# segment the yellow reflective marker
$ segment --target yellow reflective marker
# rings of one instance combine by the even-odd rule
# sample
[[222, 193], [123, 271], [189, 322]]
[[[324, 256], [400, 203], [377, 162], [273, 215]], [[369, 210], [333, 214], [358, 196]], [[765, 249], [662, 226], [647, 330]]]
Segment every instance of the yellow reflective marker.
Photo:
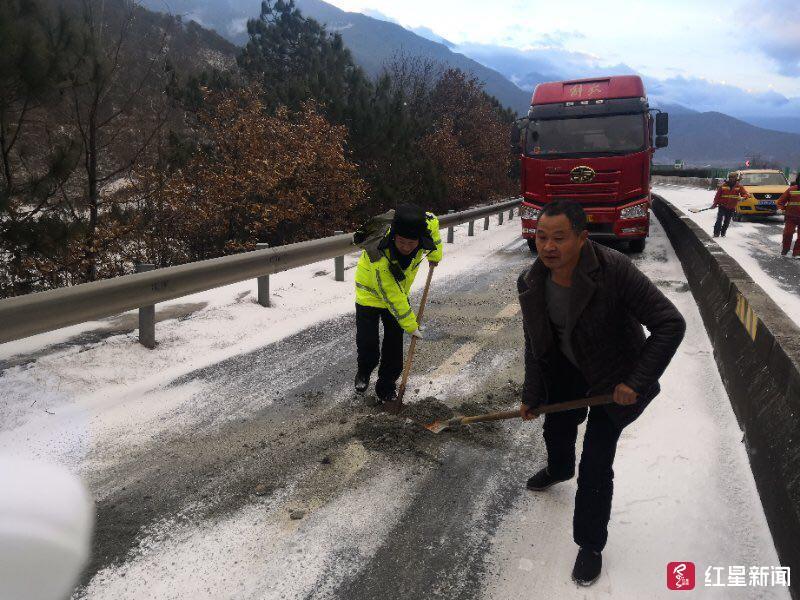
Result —
[[739, 292], [737, 299], [737, 303], [736, 312], [737, 316], [744, 326], [753, 341], [755, 341], [758, 323], [758, 319], [746, 298]]

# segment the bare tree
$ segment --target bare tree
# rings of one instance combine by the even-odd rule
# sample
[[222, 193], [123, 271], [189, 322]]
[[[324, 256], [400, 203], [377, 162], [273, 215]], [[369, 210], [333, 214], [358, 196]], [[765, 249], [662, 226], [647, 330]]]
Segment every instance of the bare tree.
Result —
[[154, 143], [167, 120], [169, 105], [165, 91], [171, 76], [166, 50], [166, 36], [154, 40], [151, 30], [137, 29], [137, 5], [129, 0], [80, 0], [79, 13], [83, 47], [65, 93], [60, 122], [65, 124], [70, 134], [79, 141], [82, 157], [79, 172], [60, 188], [62, 199], [75, 219], [81, 221], [83, 232], [83, 247], [80, 257], [83, 279], [90, 281], [97, 278], [97, 256], [105, 240], [100, 228], [102, 217], [109, 214], [114, 200], [103, 195], [104, 187], [125, 185], [125, 179], [153, 148]]

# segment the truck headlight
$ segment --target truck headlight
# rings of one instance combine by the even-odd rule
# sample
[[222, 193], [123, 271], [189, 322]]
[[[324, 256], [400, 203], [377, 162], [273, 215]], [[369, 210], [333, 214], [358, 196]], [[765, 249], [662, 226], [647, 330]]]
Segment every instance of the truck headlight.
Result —
[[520, 217], [523, 219], [538, 220], [542, 210], [541, 208], [531, 207], [533, 206], [522, 205], [520, 209]]
[[647, 203], [642, 203], [624, 208], [620, 211], [620, 219], [627, 219], [642, 218], [647, 217], [648, 213], [648, 207]]

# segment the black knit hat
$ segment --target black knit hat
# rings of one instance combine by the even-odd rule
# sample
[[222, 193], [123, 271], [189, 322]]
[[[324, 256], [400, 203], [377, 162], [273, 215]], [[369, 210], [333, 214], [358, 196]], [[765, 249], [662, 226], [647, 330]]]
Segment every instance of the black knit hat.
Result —
[[392, 224], [391, 231], [393, 235], [398, 235], [405, 238], [420, 240], [420, 244], [424, 249], [433, 250], [436, 246], [432, 239], [428, 228], [426, 215], [424, 211], [416, 205], [410, 204], [401, 204], [396, 208]]

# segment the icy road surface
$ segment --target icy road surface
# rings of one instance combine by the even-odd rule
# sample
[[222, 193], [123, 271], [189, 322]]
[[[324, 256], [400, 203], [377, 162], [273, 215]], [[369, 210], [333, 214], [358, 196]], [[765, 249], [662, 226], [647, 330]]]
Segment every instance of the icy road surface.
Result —
[[[717, 372], [703, 325], [677, 260], [657, 222], [645, 253], [635, 261], [679, 307], [688, 321], [687, 337], [662, 381], [663, 393], [621, 437], [616, 463], [615, 499], [602, 577], [591, 589], [576, 588], [569, 576], [576, 552], [571, 533], [574, 480], [537, 494], [524, 490], [525, 479], [545, 463], [540, 421], [493, 424], [433, 436], [411, 421], [383, 416], [351, 392], [354, 363], [352, 267], [344, 284], [333, 282], [327, 262], [273, 277], [275, 308], [263, 309], [253, 303], [251, 282], [161, 305], [172, 318], [157, 325], [158, 348], [150, 352], [133, 343], [128, 316], [0, 346], [4, 369], [0, 374], [0, 452], [49, 458], [69, 465], [84, 477], [96, 498], [98, 522], [93, 560], [74, 599], [235, 599], [610, 598], [672, 598], [665, 585], [668, 561], [695, 561], [698, 575], [697, 598], [789, 598], [786, 588], [704, 587], [704, 570], [713, 566], [770, 567], [778, 564], [736, 422]], [[408, 393], [409, 415], [424, 420], [440, 415], [516, 407], [522, 375], [522, 335], [515, 290], [516, 276], [531, 260], [516, 220], [469, 239], [462, 227], [436, 273], [426, 316], [426, 340], [420, 344]]]
[[[747, 217], [741, 222], [731, 222], [725, 237], [714, 239], [725, 252], [735, 259], [796, 324], [800, 325], [800, 260], [780, 255], [784, 222], [783, 215], [769, 217]], [[654, 186], [654, 191], [679, 208], [711, 235], [716, 217], [716, 209], [698, 213], [690, 213], [688, 209], [709, 207], [713, 201], [714, 191], [671, 185]]]

